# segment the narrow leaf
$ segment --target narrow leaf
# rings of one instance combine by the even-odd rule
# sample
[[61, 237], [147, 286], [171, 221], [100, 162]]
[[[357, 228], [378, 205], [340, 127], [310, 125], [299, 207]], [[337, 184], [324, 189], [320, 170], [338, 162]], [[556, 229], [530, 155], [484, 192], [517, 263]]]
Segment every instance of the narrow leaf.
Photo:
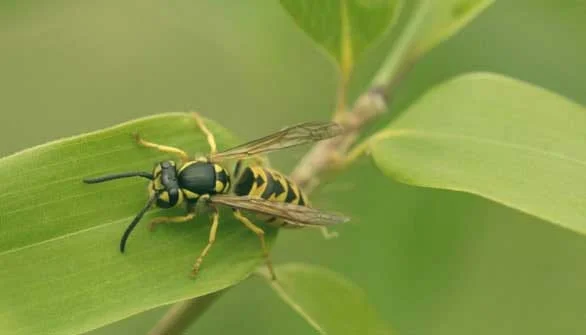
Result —
[[[7, 334], [70, 334], [81, 333], [157, 306], [214, 292], [234, 284], [246, 277], [261, 260], [258, 237], [231, 218], [228, 210], [223, 210], [216, 242], [204, 262], [198, 277], [193, 280], [189, 275], [194, 261], [207, 242], [210, 227], [208, 216], [204, 212], [193, 221], [159, 226], [155, 232], [149, 232], [146, 223], [153, 216], [183, 214], [183, 209], [151, 210], [130, 237], [125, 254], [118, 252], [118, 243], [125, 228], [147, 200], [145, 179], [123, 179], [101, 184], [90, 185], [82, 183], [82, 178], [123, 171], [150, 171], [155, 162], [174, 157], [138, 146], [130, 135], [137, 131], [148, 140], [185, 149], [190, 154], [209, 152], [205, 137], [196, 127], [194, 120], [186, 114], [177, 113], [144, 118], [100, 131], [50, 143], [24, 151], [0, 160], [0, 182], [4, 190], [0, 196], [0, 329]], [[231, 135], [213, 122], [208, 122], [220, 148], [236, 143]], [[269, 242], [274, 238], [274, 233], [269, 231]]]
[[448, 39], [459, 31], [495, 1], [496, 0], [431, 0], [429, 12], [424, 24], [420, 26], [418, 40], [416, 46], [420, 54], [424, 54], [442, 42]]
[[493, 74], [468, 74], [438, 86], [425, 95], [384, 131], [373, 138], [370, 148], [376, 164], [386, 173], [401, 181], [415, 185], [469, 192], [493, 200], [586, 235], [586, 109], [561, 96], [527, 83]]
[[402, 0], [322, 0], [318, 1], [310, 0], [281, 0], [281, 5], [291, 16], [299, 27], [313, 39], [319, 45], [327, 51], [339, 64], [345, 75], [352, 69], [353, 65], [370, 45], [381, 36], [395, 22], [402, 5]]
[[418, 4], [393, 48], [383, 63], [373, 82], [374, 86], [385, 86], [398, 75], [398, 72], [404, 71], [437, 45], [454, 35], [492, 4], [495, 0], [424, 0]]
[[270, 281], [267, 272], [261, 269], [261, 274], [266, 278], [272, 288], [281, 299], [309, 323], [311, 327], [322, 334], [390, 334], [391, 332], [386, 323], [381, 320], [374, 309], [368, 302], [364, 292], [354, 284], [335, 272], [319, 267], [303, 264], [286, 264], [277, 267], [276, 272], [278, 276], [278, 281]]

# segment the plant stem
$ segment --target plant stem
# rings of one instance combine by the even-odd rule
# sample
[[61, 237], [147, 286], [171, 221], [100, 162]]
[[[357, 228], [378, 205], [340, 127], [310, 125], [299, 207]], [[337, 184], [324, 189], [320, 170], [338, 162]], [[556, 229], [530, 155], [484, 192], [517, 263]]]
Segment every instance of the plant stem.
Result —
[[387, 58], [383, 62], [373, 79], [370, 88], [357, 99], [351, 110], [338, 120], [347, 131], [345, 134], [329, 140], [319, 142], [306, 154], [291, 174], [291, 178], [304, 189], [311, 190], [319, 183], [317, 177], [323, 173], [336, 168], [342, 157], [343, 160], [365, 126], [376, 119], [386, 111], [392, 96], [422, 55], [415, 47], [418, 30], [424, 19], [429, 9], [429, 2], [425, 0], [415, 10], [409, 22]]
[[214, 292], [207, 295], [179, 302], [173, 305], [164, 316], [151, 330], [148, 334], [151, 335], [164, 335], [183, 334], [188, 329], [190, 325], [194, 323], [227, 289]]
[[418, 36], [419, 30], [430, 8], [429, 0], [424, 0], [414, 8], [414, 12], [399, 38], [377, 72], [371, 84], [374, 87], [378, 86], [385, 87], [385, 91], [390, 95], [394, 93], [398, 85], [416, 62], [422, 54], [417, 52], [415, 48]]

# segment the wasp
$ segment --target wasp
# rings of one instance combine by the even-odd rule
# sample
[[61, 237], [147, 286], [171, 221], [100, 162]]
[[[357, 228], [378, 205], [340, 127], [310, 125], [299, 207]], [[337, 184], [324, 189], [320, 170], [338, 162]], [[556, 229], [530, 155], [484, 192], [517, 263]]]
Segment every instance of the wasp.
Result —
[[[186, 152], [180, 149], [147, 141], [134, 133], [135, 140], [139, 145], [177, 156], [180, 161], [167, 160], [156, 163], [152, 172], [127, 172], [83, 179], [85, 183], [91, 184], [104, 182], [122, 178], [141, 177], [149, 180], [148, 188], [149, 198], [145, 205], [138, 213], [125, 230], [120, 241], [120, 252], [124, 253], [127, 240], [135, 227], [150, 208], [156, 207], [165, 209], [185, 205], [186, 215], [169, 217], [156, 217], [150, 221], [149, 226], [152, 231], [157, 224], [185, 222], [196, 218], [196, 204], [203, 202], [211, 211], [211, 227], [207, 244], [198, 257], [192, 268], [192, 276], [197, 275], [204, 259], [215, 241], [219, 222], [218, 205], [230, 207], [236, 219], [257, 235], [260, 241], [263, 257], [273, 279], [276, 279], [265, 241], [264, 230], [245, 217], [241, 211], [252, 212], [270, 224], [281, 227], [294, 228], [311, 226], [324, 228], [333, 224], [346, 222], [350, 219], [341, 214], [319, 210], [309, 206], [306, 197], [300, 188], [286, 176], [259, 163], [243, 166], [243, 160], [250, 158], [258, 158], [260, 154], [334, 137], [342, 133], [343, 129], [338, 124], [331, 122], [307, 122], [288, 127], [266, 136], [223, 151], [218, 152], [214, 135], [207, 127], [198, 113], [192, 113], [198, 128], [205, 136], [210, 148], [208, 155], [191, 159]], [[230, 174], [220, 163], [229, 159], [237, 160], [232, 176], [235, 181], [232, 186]]]

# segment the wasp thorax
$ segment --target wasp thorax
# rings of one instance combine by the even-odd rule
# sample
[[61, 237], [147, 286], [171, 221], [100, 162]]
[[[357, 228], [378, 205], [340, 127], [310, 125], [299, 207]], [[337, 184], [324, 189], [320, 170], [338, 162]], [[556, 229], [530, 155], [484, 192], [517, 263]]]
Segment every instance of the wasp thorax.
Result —
[[157, 207], [168, 208], [173, 207], [183, 202], [183, 193], [181, 192], [177, 177], [177, 172], [175, 162], [171, 161], [163, 161], [156, 165], [153, 170], [153, 180], [149, 186], [149, 191], [151, 195], [158, 193], [158, 198], [156, 202]]
[[212, 195], [225, 192], [229, 189], [229, 184], [230, 180], [227, 171], [219, 165], [205, 160], [199, 160], [187, 163], [180, 168], [178, 177], [180, 186], [187, 200], [195, 203], [202, 195]]

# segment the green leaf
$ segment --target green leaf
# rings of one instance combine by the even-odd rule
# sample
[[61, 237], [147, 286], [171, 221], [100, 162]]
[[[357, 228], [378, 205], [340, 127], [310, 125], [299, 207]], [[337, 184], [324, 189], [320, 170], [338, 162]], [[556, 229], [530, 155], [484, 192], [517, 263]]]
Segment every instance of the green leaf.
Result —
[[281, 5], [291, 16], [300, 28], [312, 38], [315, 42], [326, 50], [339, 64], [344, 74], [349, 73], [355, 63], [369, 46], [380, 37], [395, 22], [402, 7], [402, 0], [322, 0], [318, 1], [310, 0], [281, 0]]
[[261, 270], [260, 272], [280, 298], [310, 324], [314, 329], [323, 334], [391, 334], [390, 328], [378, 316], [373, 307], [369, 304], [363, 291], [353, 283], [344, 278], [339, 274], [320, 267], [303, 264], [285, 264], [275, 268], [279, 281], [270, 281], [266, 270]]
[[[202, 214], [192, 222], [159, 226], [155, 232], [149, 233], [146, 223], [150, 217], [183, 213], [182, 209], [151, 211], [130, 237], [125, 255], [117, 250], [122, 232], [147, 200], [145, 179], [126, 179], [93, 185], [82, 184], [82, 178], [123, 171], [150, 171], [155, 162], [172, 157], [137, 145], [130, 135], [136, 130], [148, 140], [182, 148], [191, 154], [209, 152], [207, 142], [189, 115], [176, 113], [144, 118], [104, 130], [50, 143], [24, 151], [0, 160], [0, 182], [4, 190], [0, 196], [0, 329], [7, 334], [58, 333], [81, 333], [154, 307], [220, 290], [245, 278], [261, 260], [259, 242], [255, 235], [230, 217], [229, 211], [223, 210], [217, 239], [197, 278], [193, 279], [189, 276], [194, 261], [207, 242], [210, 227], [207, 215]], [[212, 121], [207, 123], [215, 134], [220, 149], [235, 143], [234, 138]], [[267, 240], [272, 241], [275, 235], [270, 229]]]
[[384, 62], [374, 80], [374, 85], [383, 85], [395, 77], [402, 68], [411, 66], [416, 61], [440, 43], [448, 39], [459, 31], [492, 4], [495, 0], [423, 0], [415, 10], [405, 28], [398, 39], [392, 51]]
[[474, 193], [586, 235], [586, 109], [558, 95], [527, 83], [493, 74], [468, 74], [440, 85], [427, 93], [384, 131], [373, 138], [371, 144], [372, 155], [377, 165], [390, 176], [409, 184]]
[[429, 4], [430, 8], [424, 23], [420, 27], [416, 47], [421, 55], [426, 53], [440, 43], [448, 39], [459, 31], [495, 1], [496, 0], [441, 0], [443, 1], [432, 0]]

